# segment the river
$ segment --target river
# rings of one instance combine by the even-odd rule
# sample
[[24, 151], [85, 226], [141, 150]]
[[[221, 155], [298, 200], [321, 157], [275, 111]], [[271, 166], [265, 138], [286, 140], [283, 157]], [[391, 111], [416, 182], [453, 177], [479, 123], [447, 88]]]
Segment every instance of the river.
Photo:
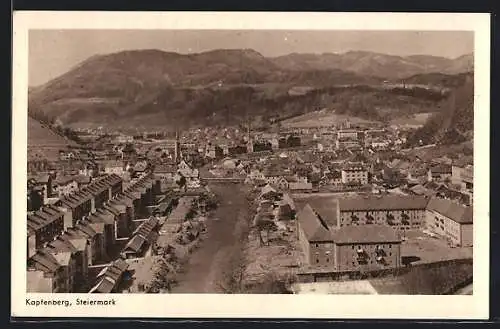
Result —
[[199, 246], [190, 256], [189, 262], [186, 265], [184, 273], [179, 275], [177, 285], [173, 287], [171, 293], [220, 293], [221, 291], [219, 283], [222, 279], [222, 269], [226, 268], [227, 263], [229, 259], [228, 255], [238, 246], [239, 240], [238, 236], [235, 232], [236, 224], [240, 221], [248, 221], [248, 203], [241, 184], [210, 184], [210, 189], [218, 196], [220, 203], [214, 215], [207, 219], [207, 232], [204, 236]]

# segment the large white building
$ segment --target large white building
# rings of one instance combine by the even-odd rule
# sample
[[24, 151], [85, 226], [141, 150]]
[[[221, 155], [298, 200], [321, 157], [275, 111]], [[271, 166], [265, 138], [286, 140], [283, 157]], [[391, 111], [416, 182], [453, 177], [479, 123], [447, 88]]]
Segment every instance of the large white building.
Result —
[[463, 206], [451, 200], [442, 199], [434, 197], [429, 202], [427, 206], [426, 217], [426, 226], [432, 231], [449, 239], [454, 245], [461, 246], [473, 246], [473, 207]]
[[355, 184], [364, 185], [368, 184], [368, 171], [363, 165], [359, 164], [349, 164], [342, 169], [341, 174], [341, 180], [343, 184]]

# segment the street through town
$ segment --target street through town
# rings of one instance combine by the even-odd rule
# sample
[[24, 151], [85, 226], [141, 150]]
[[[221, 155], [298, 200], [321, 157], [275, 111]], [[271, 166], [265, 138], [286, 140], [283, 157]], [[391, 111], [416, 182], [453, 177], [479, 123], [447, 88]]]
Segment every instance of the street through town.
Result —
[[199, 246], [190, 256], [189, 262], [186, 266], [184, 273], [179, 275], [178, 280], [179, 284], [172, 288], [172, 293], [221, 293], [220, 284], [223, 277], [223, 271], [227, 268], [231, 252], [239, 246], [240, 241], [237, 232], [237, 223], [241, 221], [243, 223], [248, 222], [248, 206], [242, 184], [210, 184], [210, 188], [218, 197], [220, 201], [219, 206], [212, 217], [207, 220], [207, 232]]

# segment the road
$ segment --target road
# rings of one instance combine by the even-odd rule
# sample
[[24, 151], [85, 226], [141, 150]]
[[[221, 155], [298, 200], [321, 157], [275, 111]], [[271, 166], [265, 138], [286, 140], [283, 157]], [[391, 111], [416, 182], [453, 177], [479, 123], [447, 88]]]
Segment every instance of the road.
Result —
[[190, 255], [190, 259], [183, 274], [179, 275], [178, 280], [179, 284], [172, 288], [172, 293], [221, 293], [219, 283], [223, 278], [222, 270], [227, 267], [229, 255], [238, 245], [239, 239], [235, 231], [238, 221], [244, 222], [248, 221], [248, 203], [241, 184], [210, 184], [209, 186], [212, 191], [218, 195], [220, 202], [219, 206], [212, 218], [207, 219], [207, 232], [197, 249]]

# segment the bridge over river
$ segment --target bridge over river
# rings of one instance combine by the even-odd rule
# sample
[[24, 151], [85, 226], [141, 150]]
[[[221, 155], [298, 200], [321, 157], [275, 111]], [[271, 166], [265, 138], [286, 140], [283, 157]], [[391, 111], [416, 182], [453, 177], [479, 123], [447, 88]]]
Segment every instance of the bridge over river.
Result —
[[245, 179], [246, 178], [232, 177], [200, 177], [200, 179], [202, 182], [213, 183], [232, 183], [236, 184], [240, 183], [244, 183]]

